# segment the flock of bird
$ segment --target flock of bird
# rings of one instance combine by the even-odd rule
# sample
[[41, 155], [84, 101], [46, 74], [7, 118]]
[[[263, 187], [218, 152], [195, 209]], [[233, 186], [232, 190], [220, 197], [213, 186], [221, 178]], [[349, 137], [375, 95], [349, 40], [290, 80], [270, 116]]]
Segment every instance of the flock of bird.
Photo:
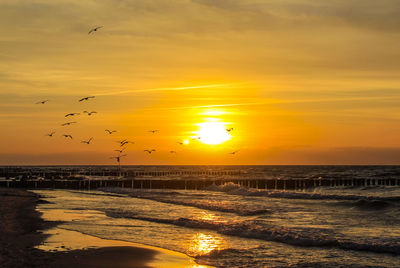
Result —
[[[121, 158], [127, 156], [127, 154], [122, 154], [127, 148], [126, 146], [129, 144], [134, 144], [134, 142], [125, 139], [117, 142], [119, 145], [119, 149], [113, 150], [119, 155], [110, 157], [110, 159], [115, 159], [120, 166]], [[81, 98], [78, 102], [88, 101], [95, 98], [95, 96], [89, 96]], [[87, 33], [90, 35], [102, 28], [104, 26], [100, 26], [92, 29]], [[64, 116], [66, 118], [74, 117], [80, 115], [80, 113], [69, 113]], [[87, 140], [82, 140], [81, 143], [89, 145], [93, 141], [93, 137], [91, 137]], [[146, 149], [142, 151], [150, 155], [157, 151], [154, 149]], [[85, 111], [81, 112], [90, 116], [98, 113], [95, 111], [90, 111], [85, 110]], [[78, 123], [75, 121], [71, 121], [61, 124], [62, 127], [67, 126]], [[111, 135], [117, 132], [116, 130], [105, 129], [106, 134]], [[36, 104], [40, 104], [44, 105], [51, 100], [48, 99], [36, 102]], [[63, 138], [72, 140], [73, 136], [69, 134], [62, 134]], [[147, 131], [153, 134], [160, 132], [161, 131], [157, 129]], [[56, 132], [52, 130], [52, 132], [45, 135], [49, 137], [53, 137]], [[229, 133], [234, 130], [233, 128], [229, 128], [225, 130]], [[240, 151], [239, 150], [228, 153], [233, 155]], [[191, 140], [200, 140], [202, 137], [196, 137]], [[178, 153], [172, 150], [168, 152], [172, 154]], [[180, 145], [184, 145], [184, 142], [176, 142]]]

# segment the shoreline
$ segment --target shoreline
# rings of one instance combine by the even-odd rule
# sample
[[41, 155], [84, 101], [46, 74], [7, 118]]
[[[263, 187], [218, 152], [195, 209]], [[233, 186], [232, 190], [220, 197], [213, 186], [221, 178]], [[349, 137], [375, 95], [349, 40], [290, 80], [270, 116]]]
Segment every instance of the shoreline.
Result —
[[[78, 268], [82, 267], [105, 268], [109, 267], [122, 268], [151, 267], [210, 267], [197, 264], [193, 259], [184, 254], [160, 248], [122, 241], [103, 239], [78, 232], [61, 229], [56, 227], [58, 221], [47, 221], [41, 217], [41, 213], [36, 208], [37, 204], [43, 202], [37, 194], [25, 190], [4, 188], [0, 188], [0, 267], [34, 267], [47, 268], [55, 267], [59, 268], [68, 267]], [[57, 248], [51, 247], [46, 249], [47, 241], [57, 241]], [[75, 238], [66, 243], [65, 239], [71, 235]]]

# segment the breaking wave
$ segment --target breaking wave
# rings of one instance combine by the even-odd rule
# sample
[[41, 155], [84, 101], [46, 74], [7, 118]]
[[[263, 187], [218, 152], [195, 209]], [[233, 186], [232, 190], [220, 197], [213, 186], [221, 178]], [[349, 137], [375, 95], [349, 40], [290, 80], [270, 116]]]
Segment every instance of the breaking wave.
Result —
[[377, 196], [357, 195], [350, 195], [352, 194], [344, 195], [333, 194], [311, 193], [300, 192], [286, 191], [276, 191], [260, 190], [246, 187], [236, 184], [230, 182], [222, 185], [213, 185], [205, 188], [205, 190], [222, 192], [233, 195], [252, 196], [263, 196], [273, 198], [296, 199], [323, 200], [349, 200], [356, 201], [363, 200], [367, 201], [396, 202], [400, 202], [400, 196], [395, 196], [381, 197]]
[[323, 247], [343, 249], [348, 250], [365, 251], [377, 253], [387, 253], [400, 255], [400, 243], [397, 239], [389, 240], [367, 239], [359, 241], [354, 241], [336, 238], [331, 234], [325, 230], [317, 228], [288, 228], [276, 226], [269, 226], [263, 225], [261, 221], [255, 220], [249, 220], [234, 222], [215, 222], [208, 220], [202, 220], [187, 218], [169, 219], [163, 218], [145, 217], [128, 212], [118, 211], [113, 210], [111, 211], [105, 211], [106, 215], [110, 217], [126, 218], [164, 224], [169, 224], [181, 227], [203, 229], [215, 231], [221, 234], [232, 236], [256, 239], [278, 242], [296, 246], [309, 247]]
[[[256, 208], [247, 204], [243, 203], [239, 204], [225, 201], [210, 200], [201, 198], [202, 199], [197, 199], [198, 195], [191, 195], [189, 200], [187, 197], [188, 196], [178, 192], [168, 191], [169, 192], [154, 191], [140, 191], [128, 189], [114, 188], [104, 188], [100, 190], [105, 192], [122, 193], [128, 194], [131, 197], [137, 198], [146, 199], [159, 202], [177, 205], [189, 206], [207, 210], [214, 211], [233, 213], [242, 216], [252, 216], [266, 214], [271, 213], [271, 210], [261, 206]], [[203, 193], [200, 197], [204, 197]], [[179, 198], [180, 194], [183, 198]]]

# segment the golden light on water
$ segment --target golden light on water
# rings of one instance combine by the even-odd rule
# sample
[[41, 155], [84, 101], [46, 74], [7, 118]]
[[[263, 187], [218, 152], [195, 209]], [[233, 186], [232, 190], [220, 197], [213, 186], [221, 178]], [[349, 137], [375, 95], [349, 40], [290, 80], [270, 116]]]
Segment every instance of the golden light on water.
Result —
[[211, 234], [200, 233], [196, 233], [198, 234], [194, 235], [191, 241], [192, 242], [189, 249], [189, 253], [195, 255], [204, 255], [209, 253], [215, 249], [221, 249], [224, 244], [224, 242], [221, 237], [218, 237]]

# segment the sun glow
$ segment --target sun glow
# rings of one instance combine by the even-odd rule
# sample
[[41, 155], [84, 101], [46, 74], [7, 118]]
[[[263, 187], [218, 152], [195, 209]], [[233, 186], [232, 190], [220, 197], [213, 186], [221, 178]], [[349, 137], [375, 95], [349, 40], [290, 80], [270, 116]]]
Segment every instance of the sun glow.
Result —
[[200, 123], [198, 124], [200, 128], [198, 132], [197, 133], [200, 143], [201, 142], [205, 144], [213, 145], [220, 144], [227, 141], [231, 139], [231, 135], [226, 131], [225, 123], [221, 122], [203, 122], [205, 123]]

